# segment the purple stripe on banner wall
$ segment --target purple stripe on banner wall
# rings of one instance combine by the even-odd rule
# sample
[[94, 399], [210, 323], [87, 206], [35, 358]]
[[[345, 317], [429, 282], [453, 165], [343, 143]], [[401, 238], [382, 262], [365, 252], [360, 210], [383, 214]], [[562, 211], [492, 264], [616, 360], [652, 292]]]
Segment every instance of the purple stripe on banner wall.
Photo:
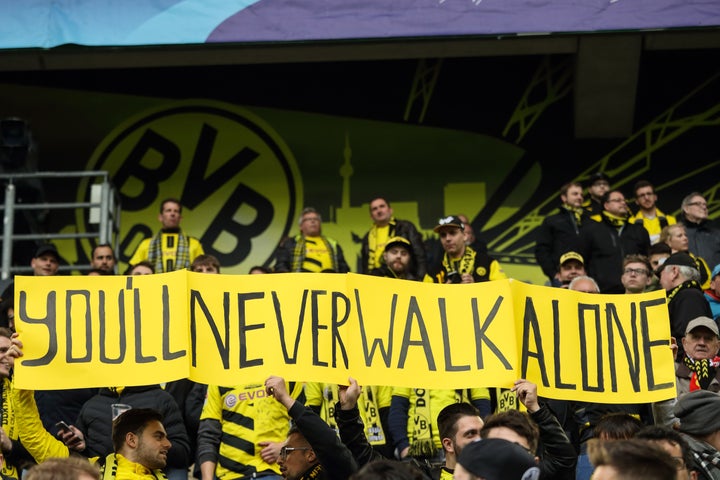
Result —
[[572, 1], [543, 0], [392, 0], [365, 0], [359, 1], [337, 0], [263, 0], [230, 17], [211, 33], [207, 42], [274, 41], [467, 35], [620, 30], [685, 27], [706, 27], [720, 24], [720, 2], [708, 0], [579, 0]]

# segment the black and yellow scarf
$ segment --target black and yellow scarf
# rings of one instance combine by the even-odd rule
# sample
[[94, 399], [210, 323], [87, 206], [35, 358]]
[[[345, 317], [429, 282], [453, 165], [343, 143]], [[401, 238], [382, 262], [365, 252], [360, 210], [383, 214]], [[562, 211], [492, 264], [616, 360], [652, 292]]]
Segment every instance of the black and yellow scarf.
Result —
[[586, 210], [582, 207], [576, 208], [566, 204], [563, 204], [562, 207], [573, 214], [576, 224], [579, 228], [582, 224], [582, 220], [583, 214]]
[[[183, 235], [181, 231], [163, 231], [154, 236], [151, 241], [148, 250], [148, 261], [155, 267], [155, 273], [161, 273], [190, 268], [189, 239]], [[163, 258], [163, 250], [175, 250], [174, 258]]]
[[614, 215], [604, 210], [602, 214], [605, 221], [620, 231], [625, 225], [628, 217], [622, 217]]
[[709, 386], [713, 378], [715, 378], [717, 367], [720, 366], [720, 357], [716, 356], [711, 359], [692, 360], [687, 354], [683, 358], [683, 362], [691, 372], [690, 387], [690, 391], [701, 390], [706, 390]]
[[470, 247], [466, 245], [464, 254], [461, 258], [453, 260], [449, 259], [447, 253], [444, 254], [442, 264], [446, 272], [456, 272], [460, 274], [473, 274], [476, 256], [476, 252]]
[[701, 288], [698, 282], [694, 280], [688, 280], [676, 286], [667, 296], [667, 303], [669, 304], [672, 300], [680, 291], [691, 288], [695, 288], [701, 291]]

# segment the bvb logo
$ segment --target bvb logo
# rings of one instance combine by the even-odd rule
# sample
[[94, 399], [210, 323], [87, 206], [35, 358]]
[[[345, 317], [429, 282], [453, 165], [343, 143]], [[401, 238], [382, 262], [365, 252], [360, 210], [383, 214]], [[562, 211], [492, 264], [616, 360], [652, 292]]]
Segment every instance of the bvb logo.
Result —
[[[278, 134], [266, 123], [247, 110], [223, 103], [207, 101], [174, 102], [161, 108], [148, 111], [126, 121], [109, 134], [94, 152], [88, 168], [108, 171], [120, 196], [122, 208], [119, 260], [127, 262], [142, 239], [152, 236], [160, 227], [157, 219], [161, 200], [170, 197], [179, 198], [183, 207], [181, 228], [188, 234], [199, 239], [206, 253], [218, 257], [224, 273], [245, 273], [254, 264], [269, 264], [276, 246], [283, 237], [287, 236], [299, 211], [302, 197], [302, 184], [295, 159]], [[89, 186], [85, 185], [80, 189], [80, 195], [89, 196]]]

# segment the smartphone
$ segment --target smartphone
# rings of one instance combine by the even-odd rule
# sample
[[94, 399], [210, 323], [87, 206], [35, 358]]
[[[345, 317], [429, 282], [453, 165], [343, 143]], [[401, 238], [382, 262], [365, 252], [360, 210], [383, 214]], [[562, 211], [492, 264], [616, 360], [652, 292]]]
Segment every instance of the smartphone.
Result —
[[55, 426], [61, 431], [70, 431], [70, 429], [68, 425], [63, 421], [60, 421], [55, 424]]

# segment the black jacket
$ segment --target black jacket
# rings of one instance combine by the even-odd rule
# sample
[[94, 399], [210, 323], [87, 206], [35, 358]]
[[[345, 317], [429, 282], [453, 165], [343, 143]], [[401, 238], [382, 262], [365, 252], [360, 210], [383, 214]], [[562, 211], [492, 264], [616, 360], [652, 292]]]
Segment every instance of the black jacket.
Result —
[[602, 293], [624, 293], [624, 288], [621, 281], [623, 270], [623, 261], [626, 255], [633, 254], [647, 255], [650, 244], [649, 236], [646, 230], [641, 226], [633, 224], [625, 224], [620, 233], [615, 227], [605, 220], [604, 216], [601, 222], [589, 221], [582, 230], [583, 252], [581, 252], [585, 260], [586, 271], [598, 284]]
[[537, 411], [529, 414], [532, 420], [538, 425], [540, 434], [541, 454], [540, 466], [542, 479], [574, 479], [577, 460], [577, 454], [559, 422], [548, 407], [543, 406]]
[[[691, 320], [701, 316], [712, 317], [710, 306], [701, 289], [696, 286], [692, 286], [691, 282], [684, 282], [683, 286], [668, 300], [668, 310], [672, 336], [679, 340], [684, 336], [687, 325]], [[678, 340], [678, 358], [682, 352], [682, 343]], [[666, 292], [669, 298], [672, 293], [672, 290]]]
[[718, 264], [720, 264], [720, 229], [710, 221], [706, 220], [702, 222], [698, 223], [691, 222], [682, 214], [679, 219], [681, 223], [685, 225], [688, 242], [688, 247], [689, 251], [698, 256], [704, 258], [711, 270]]
[[[322, 468], [318, 475], [314, 476], [314, 480], [345, 480], [359, 469], [350, 451], [339, 439], [334, 429], [329, 426], [311, 409], [296, 401], [290, 409], [289, 413], [297, 427], [313, 449], [318, 458]], [[308, 478], [304, 474], [303, 479]]]
[[[275, 254], [275, 263], [273, 268], [276, 273], [281, 273], [299, 271], [304, 272], [308, 270], [295, 270], [296, 264], [300, 259], [295, 258], [295, 250], [299, 240], [301, 239], [301, 235], [284, 239], [277, 248]], [[332, 254], [336, 265], [335, 273], [348, 273], [350, 270], [341, 247], [334, 239], [327, 237], [321, 235], [329, 245], [332, 250]]]
[[163, 418], [162, 422], [172, 446], [168, 453], [167, 468], [186, 468], [191, 464], [190, 445], [188, 437], [181, 413], [173, 397], [157, 385], [125, 387], [120, 394], [108, 388], [102, 388], [99, 393], [86, 402], [79, 414], [76, 425], [83, 433], [87, 446], [83, 454], [89, 457], [104, 457], [113, 452], [111, 435], [112, 427], [111, 404], [127, 404], [134, 408], [151, 408], [160, 412]]
[[560, 258], [565, 252], [574, 251], [580, 253], [582, 249], [581, 229], [588, 222], [592, 221], [585, 213], [581, 218], [581, 225], [578, 225], [573, 212], [561, 208], [559, 213], [546, 217], [536, 232], [535, 258], [546, 276], [552, 281], [558, 272]]
[[[427, 270], [425, 249], [422, 237], [413, 223], [403, 220], [399, 220], [391, 219], [389, 226], [388, 238], [399, 236], [404, 238], [410, 241], [413, 252], [414, 272], [416, 278], [423, 279]], [[368, 265], [369, 263], [369, 232], [362, 238], [361, 249], [361, 260], [359, 272], [365, 274], [369, 273]]]

